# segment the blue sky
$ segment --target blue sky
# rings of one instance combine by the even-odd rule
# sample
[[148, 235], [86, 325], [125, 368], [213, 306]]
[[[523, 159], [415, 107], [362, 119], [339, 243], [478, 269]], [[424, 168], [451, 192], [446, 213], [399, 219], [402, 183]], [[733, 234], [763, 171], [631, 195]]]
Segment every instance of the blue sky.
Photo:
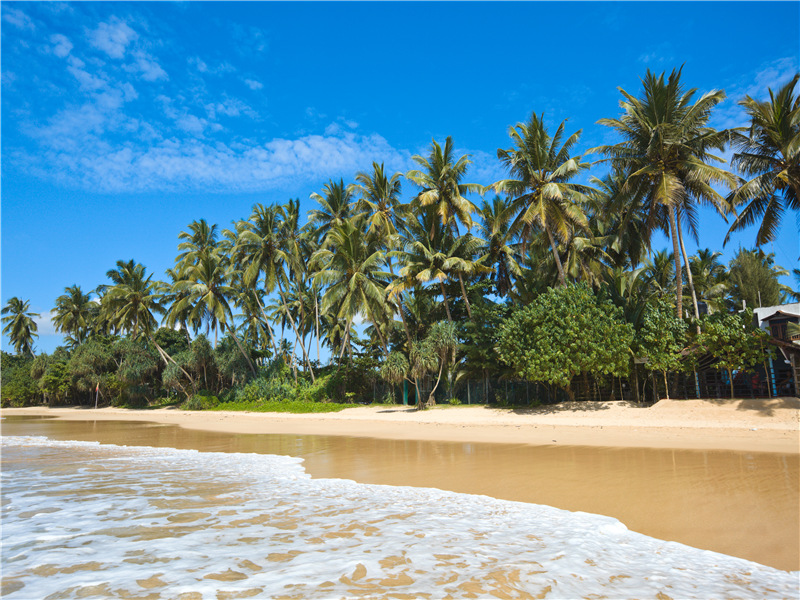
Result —
[[[683, 82], [701, 92], [722, 88], [728, 96], [711, 123], [720, 128], [746, 124], [736, 101], [748, 94], [759, 98], [797, 73], [800, 42], [800, 2], [458, 3], [187, 3], [56, 3], [2, 2], [2, 305], [15, 295], [31, 301], [31, 309], [42, 314], [37, 351], [50, 351], [61, 341], [49, 322], [49, 312], [66, 286], [78, 284], [86, 291], [106, 282], [105, 273], [120, 259], [136, 259], [161, 278], [176, 256], [177, 236], [193, 220], [204, 218], [223, 227], [248, 215], [254, 202], [273, 203], [299, 197], [304, 211], [329, 178], [352, 180], [355, 172], [382, 160], [390, 171], [407, 171], [413, 154], [425, 153], [432, 140], [452, 135], [460, 152], [473, 155], [469, 181], [487, 184], [502, 177], [495, 150], [509, 145], [506, 129], [537, 111], [554, 127], [566, 118], [568, 131], [583, 130], [578, 152], [616, 139], [595, 121], [619, 115], [619, 87], [637, 95], [646, 68], [661, 72], [684, 64]], [[786, 269], [798, 266], [798, 220], [788, 214], [777, 241], [766, 247]], [[700, 246], [720, 250], [727, 227], [719, 215], [702, 209]], [[755, 231], [737, 233], [724, 251], [727, 260], [740, 244], [752, 247]]]

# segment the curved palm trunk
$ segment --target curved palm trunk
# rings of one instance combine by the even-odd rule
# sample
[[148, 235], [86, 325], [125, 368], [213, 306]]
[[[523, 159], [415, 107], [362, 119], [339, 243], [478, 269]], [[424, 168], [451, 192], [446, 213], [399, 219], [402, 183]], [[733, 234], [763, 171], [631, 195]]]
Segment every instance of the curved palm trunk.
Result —
[[378, 323], [375, 319], [371, 309], [367, 308], [368, 317], [369, 317], [379, 337], [385, 355], [388, 355], [388, 349], [387, 344], [382, 332]]
[[343, 357], [345, 350], [349, 344], [350, 330], [352, 322], [352, 318], [348, 319], [344, 339], [343, 338], [340, 354], [338, 359], [340, 364]]
[[551, 231], [548, 227], [545, 227], [548, 237], [552, 252], [554, 257], [558, 272], [559, 279], [559, 283], [561, 287], [566, 287], [566, 280], [564, 272], [562, 263], [558, 252], [557, 245]]
[[[676, 219], [679, 242], [684, 263], [687, 269], [687, 281], [691, 294], [693, 305], [695, 319], [699, 320], [700, 316], [698, 303], [692, 275], [691, 268], [685, 248], [679, 214], [677, 214]], [[700, 334], [700, 327], [698, 322], [697, 327], [697, 333]]]
[[[288, 309], [288, 306], [285, 299], [280, 279], [278, 276], [278, 283], [279, 293], [286, 313], [296, 337], [299, 339], [300, 335], [293, 318]], [[313, 369], [310, 364], [304, 344], [300, 340], [300, 344], [304, 359], [304, 361], [311, 375], [312, 382], [315, 382], [315, 378]]]
[[683, 319], [682, 292], [682, 269], [679, 245], [679, 236], [677, 228], [677, 219], [675, 207], [671, 204], [668, 209], [670, 227], [673, 246], [673, 253], [675, 265], [676, 295], [676, 310], [678, 319]]
[[471, 307], [468, 299], [463, 280], [461, 273], [459, 271], [458, 277], [460, 285], [468, 316], [469, 319], [472, 320]]
[[244, 357], [250, 369], [254, 376], [256, 376], [256, 371], [254, 366], [250, 358], [246, 353], [234, 331], [229, 328], [230, 335], [234, 340], [243, 357]]
[[277, 357], [278, 355], [278, 349], [274, 339], [274, 337], [269, 324], [269, 320], [259, 299], [257, 293], [254, 293], [255, 298], [264, 319], [266, 325], [266, 329], [270, 338], [270, 342], [274, 352], [274, 356]]

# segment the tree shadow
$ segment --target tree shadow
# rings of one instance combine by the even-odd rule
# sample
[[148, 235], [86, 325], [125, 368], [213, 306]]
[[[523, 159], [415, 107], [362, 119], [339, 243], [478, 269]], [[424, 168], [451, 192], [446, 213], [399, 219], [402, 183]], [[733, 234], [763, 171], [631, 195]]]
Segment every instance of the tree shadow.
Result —
[[[574, 401], [555, 404], [550, 404], [527, 407], [520, 406], [510, 407], [506, 409], [514, 414], [525, 415], [545, 415], [571, 413], [583, 413], [604, 411], [620, 405], [637, 408], [642, 406], [626, 401]], [[504, 407], [494, 406], [487, 406], [485, 408], [504, 410]]]
[[418, 412], [418, 408], [411, 406], [405, 408], [388, 409], [376, 411], [380, 414], [387, 413], [401, 413]]
[[766, 417], [774, 416], [776, 410], [783, 409], [787, 409], [800, 410], [800, 398], [794, 397], [779, 397], [775, 398], [742, 399], [740, 398], [711, 398], [703, 399], [703, 401], [720, 406], [736, 404], [736, 411], [751, 411]]

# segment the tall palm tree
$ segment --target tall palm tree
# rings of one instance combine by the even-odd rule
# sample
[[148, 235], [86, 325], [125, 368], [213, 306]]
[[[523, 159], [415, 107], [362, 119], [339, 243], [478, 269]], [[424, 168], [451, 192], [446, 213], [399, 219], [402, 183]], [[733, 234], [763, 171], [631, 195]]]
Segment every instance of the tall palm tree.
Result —
[[13, 296], [2, 309], [0, 313], [8, 316], [2, 317], [2, 322], [5, 326], [2, 331], [9, 339], [17, 354], [21, 355], [26, 354], [33, 356], [33, 338], [38, 336], [37, 332], [38, 327], [34, 319], [38, 314], [29, 311], [30, 302]]
[[621, 88], [623, 113], [619, 119], [602, 119], [597, 122], [617, 131], [623, 139], [619, 144], [594, 148], [589, 152], [598, 152], [608, 157], [614, 167], [628, 174], [625, 187], [631, 198], [642, 201], [646, 211], [648, 229], [660, 228], [666, 212], [667, 229], [672, 240], [676, 283], [676, 310], [679, 318], [683, 318], [682, 303], [683, 291], [681, 253], [682, 235], [679, 220], [682, 213], [691, 217], [692, 203], [698, 201], [709, 203], [725, 216], [730, 210], [729, 202], [712, 188], [712, 183], [722, 183], [732, 188], [736, 183], [736, 177], [724, 169], [711, 165], [710, 161], [725, 162], [712, 154], [711, 150], [723, 150], [727, 139], [727, 132], [719, 132], [707, 126], [713, 108], [726, 97], [722, 90], [709, 91], [692, 104], [696, 89], [684, 91], [680, 79], [682, 69], [672, 71], [665, 82], [664, 73], [658, 76], [648, 70], [643, 81], [643, 91], [638, 99]]
[[469, 193], [478, 193], [483, 189], [479, 184], [461, 183], [471, 162], [467, 154], [456, 159], [453, 139], [448, 135], [443, 149], [434, 139], [432, 142], [431, 151], [427, 158], [416, 154], [412, 158], [422, 169], [406, 172], [406, 177], [422, 189], [412, 200], [412, 205], [418, 211], [432, 210], [439, 220], [431, 220], [429, 236], [433, 240], [437, 224], [444, 228], [451, 229], [458, 236], [458, 221], [468, 229], [472, 226], [472, 213], [476, 211], [475, 205], [464, 196]]
[[743, 183], [728, 198], [734, 206], [747, 204], [733, 223], [725, 239], [726, 244], [731, 233], [761, 220], [755, 243], [761, 245], [774, 239], [783, 214], [787, 210], [800, 211], [800, 95], [795, 95], [794, 89], [800, 77], [800, 73], [775, 93], [769, 88], [770, 102], [760, 102], [748, 96], [738, 103], [744, 107], [751, 121], [747, 134], [738, 131], [732, 132], [732, 145], [737, 150], [732, 161], [732, 166], [751, 179]]
[[561, 123], [551, 138], [542, 117], [533, 113], [528, 121], [509, 128], [509, 134], [514, 145], [509, 150], [498, 149], [497, 156], [513, 178], [499, 181], [492, 186], [496, 192], [504, 192], [514, 196], [514, 206], [517, 213], [513, 226], [514, 231], [520, 234], [527, 251], [528, 240], [537, 229], [544, 231], [547, 236], [558, 271], [560, 286], [566, 286], [566, 279], [558, 248], [558, 239], [565, 241], [575, 227], [587, 229], [586, 218], [581, 207], [585, 194], [591, 191], [588, 187], [568, 182], [577, 174], [588, 168], [588, 163], [581, 162], [581, 157], [570, 158], [570, 152], [580, 137], [580, 130], [563, 141], [565, 122]]
[[106, 275], [113, 282], [113, 286], [106, 286], [102, 310], [116, 329], [128, 332], [135, 339], [141, 336], [150, 337], [157, 327], [157, 322], [153, 313], [163, 315], [166, 311], [160, 300], [163, 286], [160, 282], [152, 280], [152, 275], [147, 275], [144, 265], [131, 261], [118, 260], [116, 269], [109, 270]]
[[717, 312], [723, 309], [728, 287], [727, 279], [728, 275], [725, 265], [720, 262], [719, 257], [723, 254], [719, 252], [713, 252], [708, 249], [698, 249], [697, 254], [689, 258], [690, 266], [698, 299], [706, 304], [709, 313]]
[[383, 315], [383, 309], [386, 299], [386, 283], [390, 274], [383, 271], [384, 253], [376, 244], [368, 242], [365, 233], [353, 223], [347, 221], [342, 224], [334, 227], [328, 232], [328, 247], [320, 250], [315, 257], [315, 262], [321, 266], [314, 278], [328, 287], [323, 295], [321, 308], [323, 313], [335, 309], [335, 318], [345, 320], [347, 324], [345, 338], [339, 358], [342, 358], [353, 318], [362, 313], [375, 326], [385, 353], [389, 354], [386, 341], [381, 332], [379, 317]]
[[89, 294], [85, 294], [78, 285], [65, 287], [65, 294], [56, 298], [53, 321], [56, 331], [70, 335], [79, 346], [86, 338], [93, 325], [93, 315], [97, 306], [91, 299]]

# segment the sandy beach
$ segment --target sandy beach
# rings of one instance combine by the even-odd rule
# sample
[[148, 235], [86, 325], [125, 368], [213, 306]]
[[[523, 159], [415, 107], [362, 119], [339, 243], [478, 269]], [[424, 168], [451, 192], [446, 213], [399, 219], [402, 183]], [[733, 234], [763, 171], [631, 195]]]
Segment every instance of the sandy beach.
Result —
[[176, 409], [136, 410], [109, 408], [15, 408], [2, 410], [3, 415], [36, 415], [68, 420], [111, 420], [144, 421], [177, 425], [185, 428], [230, 433], [333, 435], [387, 439], [546, 445], [565, 445], [750, 451], [800, 454], [800, 399], [785, 397], [760, 400], [663, 400], [648, 408], [622, 402], [585, 402], [525, 409], [506, 409], [477, 406], [443, 407], [422, 411], [402, 406], [373, 406], [348, 409], [337, 413], [301, 414], [207, 411], [195, 412]]

